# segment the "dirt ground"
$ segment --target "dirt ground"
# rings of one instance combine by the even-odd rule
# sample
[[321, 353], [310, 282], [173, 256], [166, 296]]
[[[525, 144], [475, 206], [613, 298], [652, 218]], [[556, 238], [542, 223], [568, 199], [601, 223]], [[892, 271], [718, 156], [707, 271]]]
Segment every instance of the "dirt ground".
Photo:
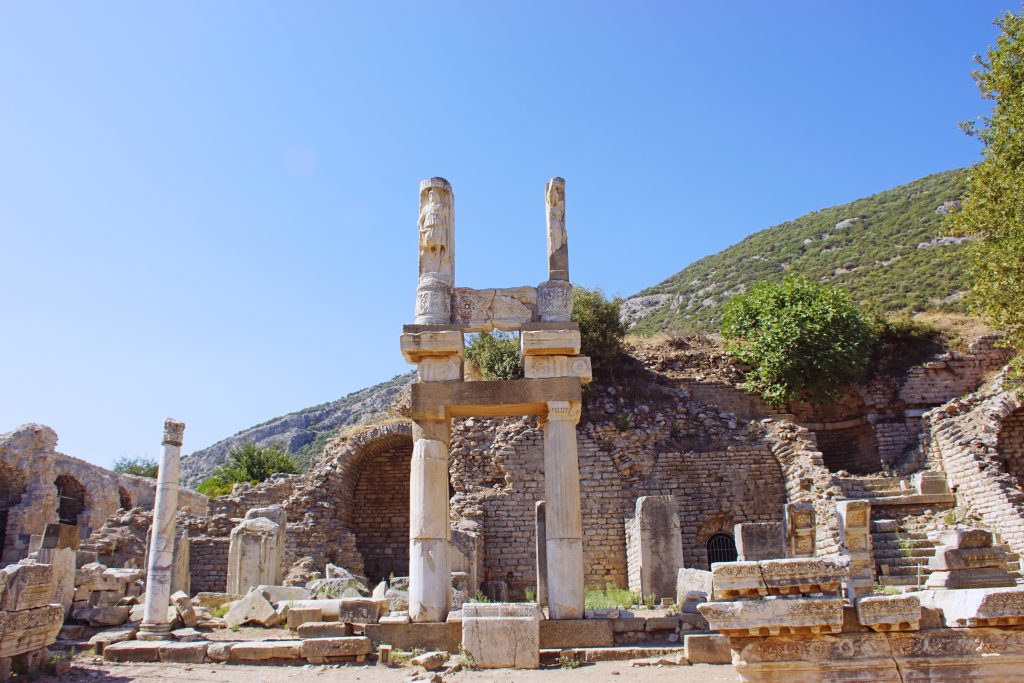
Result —
[[[212, 664], [143, 664], [106, 662], [93, 656], [80, 656], [74, 658], [74, 665], [70, 672], [59, 678], [41, 677], [36, 680], [66, 683], [90, 681], [107, 683], [187, 681], [191, 683], [275, 683], [285, 680], [314, 680], [320, 683], [348, 682], [375, 683], [404, 683], [416, 669], [394, 668], [371, 665], [303, 665], [269, 666]], [[443, 677], [452, 683], [480, 683], [494, 681], [525, 683], [616, 683], [639, 678], [645, 681], [672, 681], [676, 683], [733, 683], [739, 679], [731, 665], [717, 665], [670, 666], [635, 668], [626, 661], [585, 664], [575, 669], [552, 668], [529, 671], [501, 670], [462, 671]]]

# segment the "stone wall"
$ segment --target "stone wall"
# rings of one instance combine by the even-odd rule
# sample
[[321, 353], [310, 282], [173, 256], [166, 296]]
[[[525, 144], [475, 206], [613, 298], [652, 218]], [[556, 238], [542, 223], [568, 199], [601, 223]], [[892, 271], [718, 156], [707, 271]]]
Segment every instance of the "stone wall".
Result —
[[358, 476], [353, 496], [353, 503], [349, 508], [351, 515], [351, 528], [356, 537], [356, 546], [363, 559], [365, 576], [373, 583], [388, 578], [392, 573], [396, 576], [408, 576], [410, 508], [409, 486], [412, 454], [409, 446], [402, 444], [376, 454], [366, 462]]
[[1016, 478], [1019, 485], [1024, 485], [1024, 408], [1019, 408], [1010, 414], [1002, 423], [998, 438], [998, 451], [1005, 465], [1007, 472]]

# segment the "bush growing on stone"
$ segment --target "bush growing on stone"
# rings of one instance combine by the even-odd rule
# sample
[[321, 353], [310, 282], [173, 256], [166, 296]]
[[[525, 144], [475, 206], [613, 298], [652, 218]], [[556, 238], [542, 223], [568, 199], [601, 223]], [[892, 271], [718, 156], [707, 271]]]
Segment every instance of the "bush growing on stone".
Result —
[[799, 277], [787, 277], [780, 283], [762, 282], [728, 301], [723, 314], [722, 333], [731, 354], [751, 368], [746, 377], [746, 390], [760, 394], [769, 403], [779, 405], [796, 400], [820, 403], [835, 397], [844, 386], [863, 377], [874, 343], [873, 327], [843, 289]]
[[480, 333], [466, 346], [465, 353], [466, 360], [473, 365], [479, 375], [486, 380], [507, 380], [518, 379], [522, 377], [522, 369], [519, 357], [519, 345], [515, 336], [509, 333], [497, 331]]
[[292, 457], [278, 444], [272, 444], [268, 446], [261, 446], [254, 443], [247, 443], [236, 447], [229, 452], [227, 462], [217, 470], [215, 474], [197, 487], [198, 492], [211, 497], [215, 497], [230, 494], [235, 483], [259, 483], [278, 473], [294, 474], [299, 472], [298, 466]]
[[141, 457], [129, 458], [125, 456], [114, 461], [112, 471], [122, 474], [126, 474], [156, 479], [158, 470], [158, 464], [156, 460], [151, 458]]
[[573, 292], [573, 306], [571, 319], [579, 325], [581, 337], [581, 354], [590, 356], [593, 365], [600, 366], [618, 357], [622, 349], [622, 342], [626, 332], [626, 327], [621, 318], [622, 297], [607, 298], [602, 290], [575, 286]]

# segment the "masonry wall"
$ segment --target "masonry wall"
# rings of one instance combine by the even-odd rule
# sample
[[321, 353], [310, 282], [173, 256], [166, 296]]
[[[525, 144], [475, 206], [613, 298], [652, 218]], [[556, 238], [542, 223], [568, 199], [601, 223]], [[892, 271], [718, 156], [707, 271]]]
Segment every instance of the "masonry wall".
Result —
[[189, 565], [192, 595], [199, 592], [224, 592], [227, 584], [227, 577], [229, 542], [229, 537], [219, 537], [203, 536], [190, 539], [190, 550]]
[[393, 574], [397, 576], [408, 576], [410, 508], [409, 485], [412, 452], [410, 447], [402, 445], [375, 455], [366, 462], [358, 476], [353, 497], [352, 514], [352, 529], [356, 537], [356, 546], [363, 558], [365, 574], [372, 584]]
[[998, 439], [998, 451], [1005, 464], [1007, 472], [1017, 480], [1018, 484], [1024, 486], [1024, 408], [1012, 412], [1002, 423]]
[[880, 460], [873, 427], [865, 420], [860, 420], [858, 424], [848, 427], [816, 429], [815, 433], [818, 447], [822, 453], [825, 465], [832, 471], [844, 470], [854, 474], [867, 474], [881, 470], [883, 464]]

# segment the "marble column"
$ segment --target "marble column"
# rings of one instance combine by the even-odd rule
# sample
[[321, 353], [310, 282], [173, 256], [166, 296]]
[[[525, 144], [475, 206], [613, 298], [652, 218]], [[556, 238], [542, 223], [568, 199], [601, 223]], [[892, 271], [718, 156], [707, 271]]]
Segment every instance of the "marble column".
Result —
[[409, 576], [409, 616], [413, 622], [442, 622], [446, 620], [451, 604], [451, 587], [449, 553], [450, 535], [448, 485], [448, 452], [450, 440], [449, 420], [416, 422], [413, 430], [414, 444], [411, 467], [410, 486], [410, 553]]
[[173, 567], [180, 464], [180, 452], [185, 424], [168, 418], [164, 424], [163, 446], [159, 463], [146, 581], [146, 588], [143, 619], [137, 638], [141, 640], [171, 640], [171, 625], [168, 618]]
[[547, 567], [546, 542], [545, 501], [536, 501], [535, 508], [536, 552], [536, 575], [537, 579], [536, 596], [537, 604], [544, 607], [547, 603]]
[[547, 579], [547, 597], [550, 619], [579, 619], [584, 617], [584, 599], [582, 533], [576, 427], [580, 417], [581, 403], [566, 401], [549, 401], [547, 417], [543, 421], [544, 436], [545, 508]]
[[419, 240], [419, 273], [415, 313], [415, 324], [449, 324], [451, 320], [451, 297], [454, 280], [454, 198], [451, 186], [444, 178], [435, 177], [420, 182], [420, 209], [418, 222]]
[[565, 216], [565, 180], [556, 176], [546, 184], [545, 193], [548, 263], [548, 280], [538, 286], [538, 314], [542, 322], [567, 322], [571, 319], [573, 291], [569, 278], [568, 247]]

